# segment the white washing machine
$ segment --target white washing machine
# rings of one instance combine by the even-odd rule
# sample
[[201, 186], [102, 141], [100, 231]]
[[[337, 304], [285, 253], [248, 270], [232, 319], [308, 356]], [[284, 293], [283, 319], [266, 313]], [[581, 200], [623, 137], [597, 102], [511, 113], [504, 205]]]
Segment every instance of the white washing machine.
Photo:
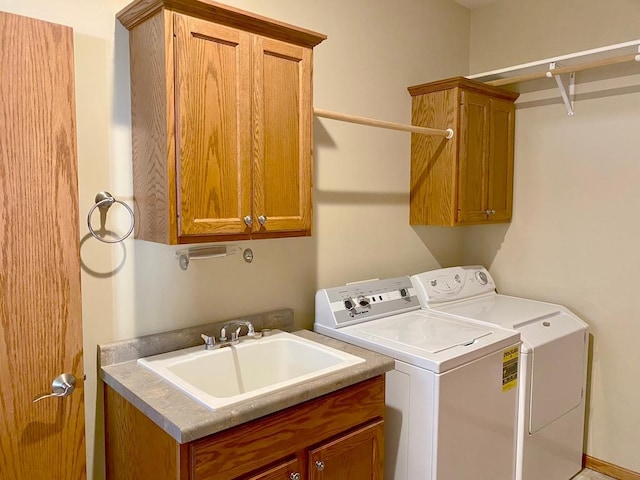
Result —
[[474, 320], [486, 325], [496, 325], [520, 332], [522, 340], [520, 363], [516, 480], [568, 480], [582, 469], [587, 359], [588, 353], [588, 326], [564, 306], [497, 294], [494, 282], [487, 270], [480, 266], [447, 268], [427, 272], [410, 277], [424, 308], [460, 319]]
[[520, 337], [519, 333], [492, 325], [482, 325], [423, 310], [408, 277], [370, 281], [319, 290], [316, 295], [316, 315], [314, 327], [316, 332], [387, 355], [395, 359], [395, 369], [386, 374], [385, 458], [385, 478], [389, 480], [513, 480], [515, 473], [515, 441], [517, 421], [517, 379]]

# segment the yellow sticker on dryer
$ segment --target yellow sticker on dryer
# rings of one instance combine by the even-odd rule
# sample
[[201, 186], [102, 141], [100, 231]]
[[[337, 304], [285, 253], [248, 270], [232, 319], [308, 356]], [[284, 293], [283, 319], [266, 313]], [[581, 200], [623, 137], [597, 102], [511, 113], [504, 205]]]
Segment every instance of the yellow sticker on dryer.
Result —
[[516, 387], [517, 385], [519, 351], [519, 347], [516, 346], [503, 351], [503, 364], [502, 387], [502, 391], [506, 392]]

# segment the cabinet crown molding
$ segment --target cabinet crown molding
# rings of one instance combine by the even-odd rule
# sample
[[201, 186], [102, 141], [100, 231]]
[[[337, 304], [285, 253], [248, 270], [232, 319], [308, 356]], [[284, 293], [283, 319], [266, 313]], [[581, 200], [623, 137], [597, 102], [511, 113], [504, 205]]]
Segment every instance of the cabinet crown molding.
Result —
[[454, 77], [450, 78], [408, 87], [409, 94], [414, 97], [416, 96], [458, 87], [463, 89], [513, 102], [518, 98], [519, 93], [490, 85], [475, 80], [471, 80], [465, 77]]
[[326, 39], [326, 35], [299, 27], [209, 0], [136, 0], [118, 12], [116, 16], [123, 26], [130, 30], [162, 9], [188, 15], [257, 34], [306, 47], [312, 48]]

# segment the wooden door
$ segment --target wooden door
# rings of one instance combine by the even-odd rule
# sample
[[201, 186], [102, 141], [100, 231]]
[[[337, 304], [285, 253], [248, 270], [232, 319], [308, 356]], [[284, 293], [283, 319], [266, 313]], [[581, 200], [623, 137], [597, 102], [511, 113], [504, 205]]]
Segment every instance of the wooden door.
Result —
[[[72, 480], [85, 478], [85, 456], [82, 341], [75, 111], [74, 96], [73, 38], [71, 28], [0, 12], [0, 348], [0, 478], [16, 480]], [[48, 398], [33, 404], [34, 396], [52, 391], [52, 380], [61, 373], [72, 373], [77, 379], [76, 390], [65, 398]]]
[[488, 181], [487, 172], [488, 168], [490, 120], [490, 100], [487, 96], [463, 90], [461, 95], [460, 144], [459, 168], [458, 205], [457, 224], [478, 223], [489, 220], [487, 201]]
[[311, 90], [312, 80], [312, 49], [254, 35], [253, 76], [254, 88], [253, 93], [253, 197], [254, 231], [263, 232], [310, 231], [312, 216], [311, 197], [312, 175], [312, 114], [311, 110], [312, 100]]
[[513, 102], [497, 99], [491, 99], [489, 160], [488, 167], [488, 200], [487, 207], [491, 211], [490, 220], [495, 221], [510, 221], [512, 214], [514, 150], [515, 106]]
[[383, 475], [384, 430], [383, 420], [376, 422], [314, 449], [309, 452], [309, 480], [382, 480]]
[[251, 40], [248, 33], [175, 13], [176, 138], [177, 194], [179, 221], [179, 235], [237, 234], [250, 233], [250, 227], [245, 224], [244, 217], [251, 216], [251, 136], [250, 132]]

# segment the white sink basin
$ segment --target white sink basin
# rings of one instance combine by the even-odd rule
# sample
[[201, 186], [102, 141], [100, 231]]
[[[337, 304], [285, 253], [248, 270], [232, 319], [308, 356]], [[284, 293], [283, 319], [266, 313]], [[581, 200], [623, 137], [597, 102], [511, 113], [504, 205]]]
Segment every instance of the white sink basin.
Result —
[[282, 389], [305, 381], [323, 376], [353, 365], [364, 362], [364, 359], [323, 345], [286, 332], [279, 332], [258, 339], [242, 338], [239, 344], [212, 350], [205, 350], [204, 345], [139, 359], [138, 364], [150, 369], [167, 381], [210, 409], [215, 409]]

